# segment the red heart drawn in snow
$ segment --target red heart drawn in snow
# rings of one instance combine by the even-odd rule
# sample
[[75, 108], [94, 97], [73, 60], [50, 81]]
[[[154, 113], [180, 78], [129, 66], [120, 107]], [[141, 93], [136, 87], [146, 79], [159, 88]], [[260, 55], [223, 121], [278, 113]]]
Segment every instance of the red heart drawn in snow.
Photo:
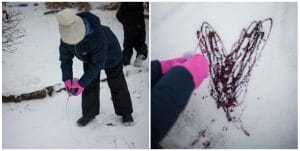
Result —
[[225, 49], [220, 37], [214, 29], [206, 22], [203, 23], [200, 29], [197, 33], [197, 37], [199, 41], [198, 44], [203, 55], [205, 56], [209, 63], [210, 83], [209, 85], [210, 89], [210, 94], [216, 101], [218, 108], [222, 107], [226, 114], [227, 119], [230, 121], [234, 120], [230, 114], [234, 109], [234, 107], [239, 106], [243, 101], [246, 95], [247, 91], [247, 87], [251, 74], [251, 72], [255, 64], [260, 57], [262, 51], [269, 37], [272, 27], [273, 22], [271, 18], [266, 19], [261, 21], [253, 21], [247, 29], [243, 29], [237, 42], [233, 45], [230, 53], [226, 53]]

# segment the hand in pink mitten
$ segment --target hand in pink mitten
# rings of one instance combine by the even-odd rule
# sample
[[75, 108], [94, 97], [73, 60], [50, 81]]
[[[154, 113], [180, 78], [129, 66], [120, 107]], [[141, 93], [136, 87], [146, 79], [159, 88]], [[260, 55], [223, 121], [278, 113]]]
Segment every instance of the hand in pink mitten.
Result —
[[202, 81], [208, 76], [209, 66], [207, 62], [207, 61], [203, 55], [197, 54], [195, 55], [194, 55], [184, 63], [182, 64], [178, 64], [180, 63], [173, 65], [176, 66], [181, 66], [185, 68], [191, 75], [193, 79], [195, 87], [195, 88], [199, 87]]
[[74, 90], [74, 94], [72, 95], [76, 96], [80, 95], [84, 90], [84, 88], [77, 82], [79, 81], [75, 81], [75, 82], [72, 86], [71, 88], [73, 92]]
[[184, 63], [187, 59], [183, 57], [178, 57], [180, 58], [175, 58], [166, 60], [160, 61], [161, 68], [162, 70], [162, 74], [164, 74], [170, 70], [173, 66], [175, 63]]
[[72, 85], [72, 81], [71, 80], [67, 80], [64, 82], [66, 90], [69, 91], [71, 89]]

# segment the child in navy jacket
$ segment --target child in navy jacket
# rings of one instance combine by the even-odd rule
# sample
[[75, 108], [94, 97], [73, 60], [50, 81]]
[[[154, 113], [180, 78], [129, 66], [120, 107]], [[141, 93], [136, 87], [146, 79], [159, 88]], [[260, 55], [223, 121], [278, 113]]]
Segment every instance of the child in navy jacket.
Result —
[[[109, 87], [111, 91], [114, 108], [117, 115], [122, 116], [123, 123], [127, 125], [133, 122], [131, 114], [133, 112], [131, 100], [126, 81], [123, 72], [122, 57], [121, 48], [117, 38], [110, 28], [101, 24], [98, 17], [88, 12], [84, 12], [76, 14], [70, 9], [61, 10], [57, 15], [57, 19], [59, 24], [59, 31], [61, 36], [61, 40], [59, 50], [59, 56], [61, 63], [62, 79], [68, 92], [72, 92], [72, 95], [76, 96], [82, 94], [82, 117], [77, 122], [79, 126], [84, 126], [94, 119], [99, 113], [100, 89], [100, 71], [105, 70]], [[72, 69], [73, 61], [74, 56], [83, 62], [84, 73], [78, 81], [74, 81]]]

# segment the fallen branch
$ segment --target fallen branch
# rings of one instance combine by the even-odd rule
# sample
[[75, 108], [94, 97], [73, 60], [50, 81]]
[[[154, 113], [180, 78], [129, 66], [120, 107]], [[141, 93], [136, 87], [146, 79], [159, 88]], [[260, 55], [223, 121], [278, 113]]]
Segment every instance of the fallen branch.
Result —
[[2, 96], [2, 101], [3, 103], [14, 102], [20, 102], [24, 100], [29, 100], [40, 99], [44, 98], [48, 96], [52, 96], [53, 94], [58, 93], [64, 90], [65, 91], [63, 84], [55, 84], [57, 85], [45, 87], [44, 89], [35, 91], [33, 92], [21, 94], [20, 95], [16, 95]]
[[61, 10], [59, 9], [54, 9], [56, 10], [51, 10], [44, 12], [44, 15], [53, 14], [55, 14], [59, 12]]

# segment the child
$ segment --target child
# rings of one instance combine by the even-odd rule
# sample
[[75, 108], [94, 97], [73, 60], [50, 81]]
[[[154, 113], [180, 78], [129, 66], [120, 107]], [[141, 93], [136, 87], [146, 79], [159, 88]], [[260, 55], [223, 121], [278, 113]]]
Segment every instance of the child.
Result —
[[[122, 116], [122, 122], [127, 125], [133, 124], [133, 118], [130, 114], [133, 112], [131, 100], [126, 81], [123, 73], [121, 57], [122, 58], [120, 45], [116, 37], [109, 27], [100, 24], [100, 21], [98, 17], [88, 12], [84, 12], [76, 14], [69, 9], [64, 9], [57, 14], [57, 20], [59, 24], [59, 30], [61, 37], [61, 41], [59, 51], [61, 64], [62, 76], [65, 86], [68, 92], [72, 92], [75, 97], [82, 93], [82, 117], [77, 122], [78, 126], [85, 126], [99, 114], [99, 102], [100, 72], [103, 68], [107, 76], [108, 84], [111, 91], [112, 99], [116, 115]], [[73, 81], [72, 65], [73, 61], [72, 60], [74, 56], [83, 62], [84, 73], [78, 81]]]

